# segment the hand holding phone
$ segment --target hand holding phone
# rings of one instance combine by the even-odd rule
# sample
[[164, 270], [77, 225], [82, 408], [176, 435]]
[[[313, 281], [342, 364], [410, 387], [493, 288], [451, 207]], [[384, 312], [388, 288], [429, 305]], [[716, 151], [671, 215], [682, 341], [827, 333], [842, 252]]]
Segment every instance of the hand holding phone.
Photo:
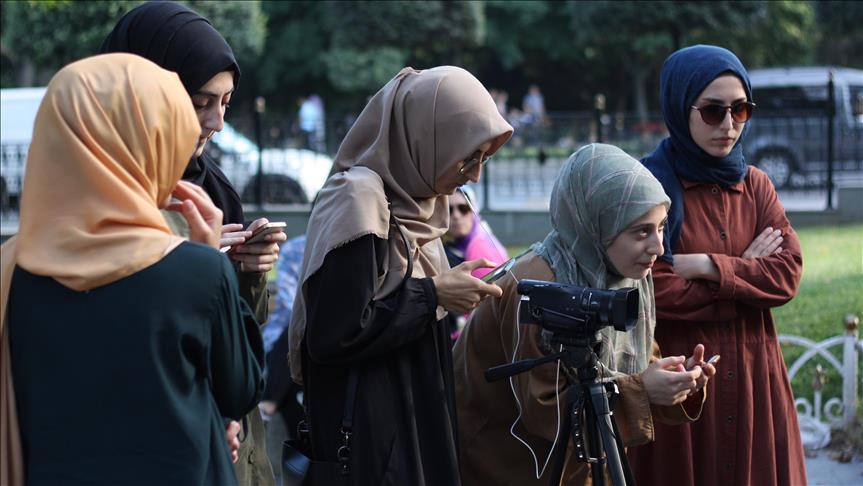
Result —
[[505, 275], [514, 265], [516, 260], [513, 258], [504, 263], [482, 277], [481, 280], [487, 283], [491, 283], [497, 280]]
[[283, 230], [287, 226], [285, 222], [269, 222], [255, 229], [251, 236], [241, 244], [245, 245], [264, 242], [266, 235], [285, 231]]

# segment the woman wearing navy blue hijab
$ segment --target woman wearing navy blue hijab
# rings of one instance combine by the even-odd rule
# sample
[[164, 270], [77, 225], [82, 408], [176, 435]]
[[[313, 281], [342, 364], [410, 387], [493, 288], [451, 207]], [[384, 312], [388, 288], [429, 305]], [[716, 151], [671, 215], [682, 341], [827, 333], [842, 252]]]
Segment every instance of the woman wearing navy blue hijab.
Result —
[[697, 45], [674, 52], [662, 66], [660, 85], [661, 108], [670, 135], [643, 162], [660, 181], [673, 202], [668, 215], [664, 255], [653, 270], [657, 314], [656, 339], [665, 355], [685, 354], [700, 342], [721, 356], [713, 386], [699, 422], [673, 427], [656, 424], [655, 443], [628, 451], [638, 484], [713, 485], [806, 485], [804, 459], [793, 396], [770, 309], [784, 304], [796, 295], [802, 273], [802, 257], [799, 243], [767, 174], [746, 164], [742, 148], [754, 107], [747, 70], [733, 53], [720, 47]]

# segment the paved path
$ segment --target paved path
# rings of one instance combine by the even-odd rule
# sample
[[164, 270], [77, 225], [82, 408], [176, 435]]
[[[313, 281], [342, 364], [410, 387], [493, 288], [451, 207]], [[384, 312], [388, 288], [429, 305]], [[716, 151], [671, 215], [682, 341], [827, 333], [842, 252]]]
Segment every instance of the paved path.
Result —
[[818, 452], [816, 457], [806, 459], [807, 474], [810, 486], [858, 486], [863, 485], [863, 463], [859, 458], [847, 463], [841, 463], [830, 458], [830, 452], [822, 450]]

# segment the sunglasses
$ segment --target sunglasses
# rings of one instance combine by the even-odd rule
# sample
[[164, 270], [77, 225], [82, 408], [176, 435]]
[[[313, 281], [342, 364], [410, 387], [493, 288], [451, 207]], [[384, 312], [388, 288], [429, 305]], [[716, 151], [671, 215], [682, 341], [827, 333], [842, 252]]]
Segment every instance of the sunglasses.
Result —
[[701, 107], [691, 106], [692, 109], [699, 111], [702, 120], [709, 125], [720, 125], [724, 120], [729, 111], [734, 122], [739, 123], [743, 123], [749, 120], [756, 105], [755, 103], [747, 101], [743, 101], [728, 105], [723, 105], [711, 103]]
[[462, 215], [465, 215], [471, 212], [471, 207], [467, 204], [459, 204], [455, 205], [450, 205], [449, 210], [450, 214], [452, 214], [454, 210], [458, 210]]
[[476, 165], [480, 165], [484, 166], [488, 163], [492, 156], [490, 155], [481, 154], [468, 159], [464, 159], [464, 165], [459, 169], [459, 173], [462, 175], [474, 168]]

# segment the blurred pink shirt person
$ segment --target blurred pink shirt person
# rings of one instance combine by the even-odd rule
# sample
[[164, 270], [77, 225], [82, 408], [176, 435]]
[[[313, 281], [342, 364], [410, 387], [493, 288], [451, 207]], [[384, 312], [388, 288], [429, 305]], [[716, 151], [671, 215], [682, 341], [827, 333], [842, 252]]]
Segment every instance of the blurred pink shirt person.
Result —
[[[462, 188], [471, 199], [470, 204], [464, 194], [457, 192], [449, 197], [450, 211], [450, 224], [445, 240], [445, 246], [450, 265], [454, 266], [463, 261], [468, 261], [485, 258], [498, 264], [505, 262], [508, 258], [507, 251], [487, 227], [483, 227], [483, 223], [478, 214], [473, 211], [471, 206], [476, 209], [476, 199], [473, 195], [473, 191], [468, 188]], [[494, 269], [488, 268], [478, 268], [472, 272], [473, 277], [480, 278]]]

